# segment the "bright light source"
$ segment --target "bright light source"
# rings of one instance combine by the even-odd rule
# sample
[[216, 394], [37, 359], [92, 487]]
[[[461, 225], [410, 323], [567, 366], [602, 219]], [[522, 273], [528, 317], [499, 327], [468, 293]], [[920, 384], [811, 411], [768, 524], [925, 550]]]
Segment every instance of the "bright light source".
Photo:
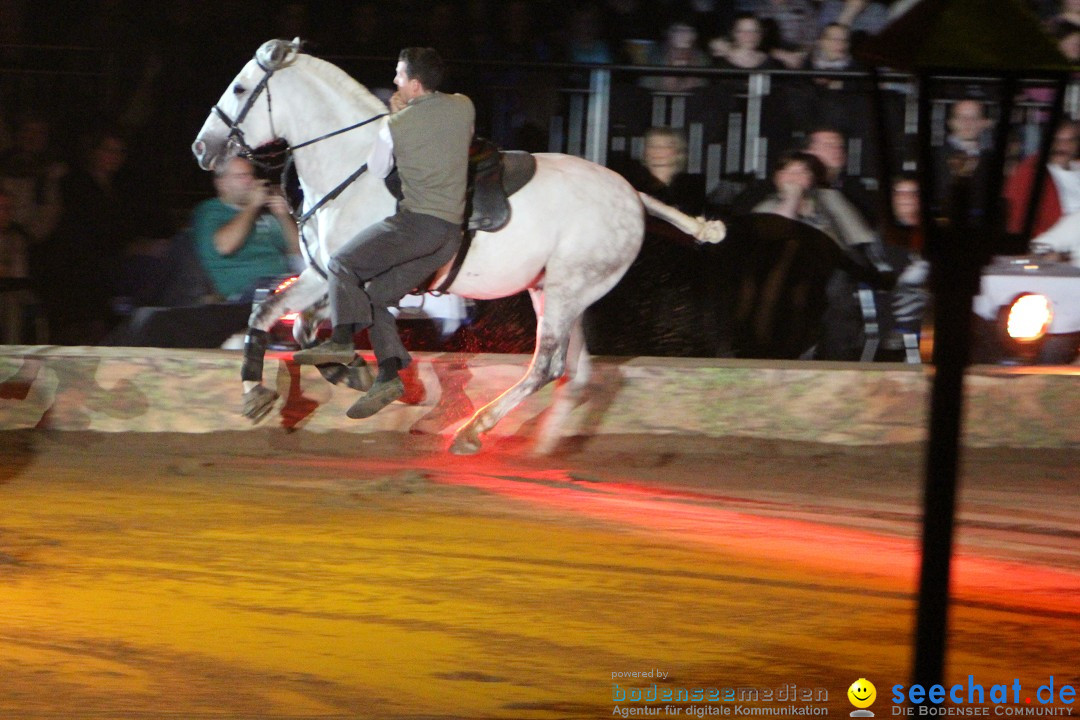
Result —
[[1009, 309], [1006, 321], [1006, 329], [1010, 338], [1019, 342], [1033, 342], [1039, 340], [1046, 332], [1053, 318], [1051, 303], [1046, 296], [1039, 294], [1024, 294], [1015, 299]]
[[300, 312], [293, 311], [285, 314], [280, 317], [277, 321], [283, 324], [290, 325], [294, 323], [298, 319]]

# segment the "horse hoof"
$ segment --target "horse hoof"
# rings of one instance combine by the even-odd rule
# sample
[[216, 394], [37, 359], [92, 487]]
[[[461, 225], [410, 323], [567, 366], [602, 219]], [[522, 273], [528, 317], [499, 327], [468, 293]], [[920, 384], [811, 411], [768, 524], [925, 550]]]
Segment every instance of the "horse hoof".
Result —
[[460, 432], [455, 435], [454, 440], [450, 448], [451, 453], [457, 455], [469, 455], [476, 454], [481, 448], [481, 443], [478, 437], [474, 434], [470, 432], [464, 433]]
[[262, 385], [258, 385], [244, 394], [243, 410], [242, 414], [254, 423], [259, 423], [269, 412], [280, 395], [276, 392]]

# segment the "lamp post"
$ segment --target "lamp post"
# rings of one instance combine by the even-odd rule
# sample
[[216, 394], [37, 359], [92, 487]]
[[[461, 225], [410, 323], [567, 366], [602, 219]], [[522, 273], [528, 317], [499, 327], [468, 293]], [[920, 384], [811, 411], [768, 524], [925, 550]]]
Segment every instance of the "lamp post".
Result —
[[[918, 82], [918, 162], [926, 254], [931, 266], [931, 286], [935, 308], [933, 378], [926, 454], [921, 559], [912, 682], [927, 688], [943, 682], [959, 456], [962, 436], [963, 378], [969, 357], [972, 301], [978, 291], [981, 269], [993, 255], [1025, 253], [1045, 177], [1053, 129], [1061, 118], [1069, 67], [1031, 12], [1018, 0], [996, 0], [990, 13], [984, 0], [920, 0], [868, 42], [857, 54], [867, 65], [913, 71]], [[977, 162], [984, 165], [974, 170], [986, 182], [976, 182], [970, 169], [936, 177], [932, 103], [956, 99], [956, 89], [982, 87], [984, 100], [997, 109], [992, 146]], [[1019, 233], [1006, 233], [1001, 195], [1008, 144], [1018, 92], [1031, 80], [1054, 90], [1041, 133], [1036, 178], [1027, 201], [1024, 229]], [[883, 151], [883, 174], [887, 174], [887, 153]]]

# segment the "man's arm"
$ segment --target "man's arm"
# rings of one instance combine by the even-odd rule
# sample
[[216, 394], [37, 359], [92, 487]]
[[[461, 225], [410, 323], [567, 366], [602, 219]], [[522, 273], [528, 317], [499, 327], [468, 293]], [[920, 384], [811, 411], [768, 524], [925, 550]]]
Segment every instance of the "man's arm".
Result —
[[377, 177], [386, 178], [391, 172], [394, 166], [393, 143], [386, 117], [380, 121], [379, 129], [367, 159], [368, 171]]

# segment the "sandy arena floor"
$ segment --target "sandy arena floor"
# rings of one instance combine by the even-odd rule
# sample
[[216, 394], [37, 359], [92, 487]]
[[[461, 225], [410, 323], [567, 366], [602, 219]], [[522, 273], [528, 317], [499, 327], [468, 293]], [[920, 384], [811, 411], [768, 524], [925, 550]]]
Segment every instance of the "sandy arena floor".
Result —
[[[413, 436], [256, 432], [213, 435], [26, 432], [0, 433], [0, 718], [603, 718], [627, 705], [614, 702], [620, 691], [653, 686], [826, 689], [829, 715], [848, 715], [847, 686], [862, 676], [877, 684], [876, 716], [891, 715], [890, 687], [909, 678], [923, 457], [919, 446], [856, 448], [780, 442], [611, 436], [574, 445], [564, 455], [543, 459], [523, 456], [514, 440], [492, 442], [482, 455], [463, 459], [442, 452], [445, 439]], [[1020, 683], [1030, 695], [1050, 678], [1077, 687], [1080, 652], [1080, 451], [978, 450], [965, 453], [948, 672], [953, 682]], [[708, 703], [655, 707], [661, 715], [685, 717]]]

